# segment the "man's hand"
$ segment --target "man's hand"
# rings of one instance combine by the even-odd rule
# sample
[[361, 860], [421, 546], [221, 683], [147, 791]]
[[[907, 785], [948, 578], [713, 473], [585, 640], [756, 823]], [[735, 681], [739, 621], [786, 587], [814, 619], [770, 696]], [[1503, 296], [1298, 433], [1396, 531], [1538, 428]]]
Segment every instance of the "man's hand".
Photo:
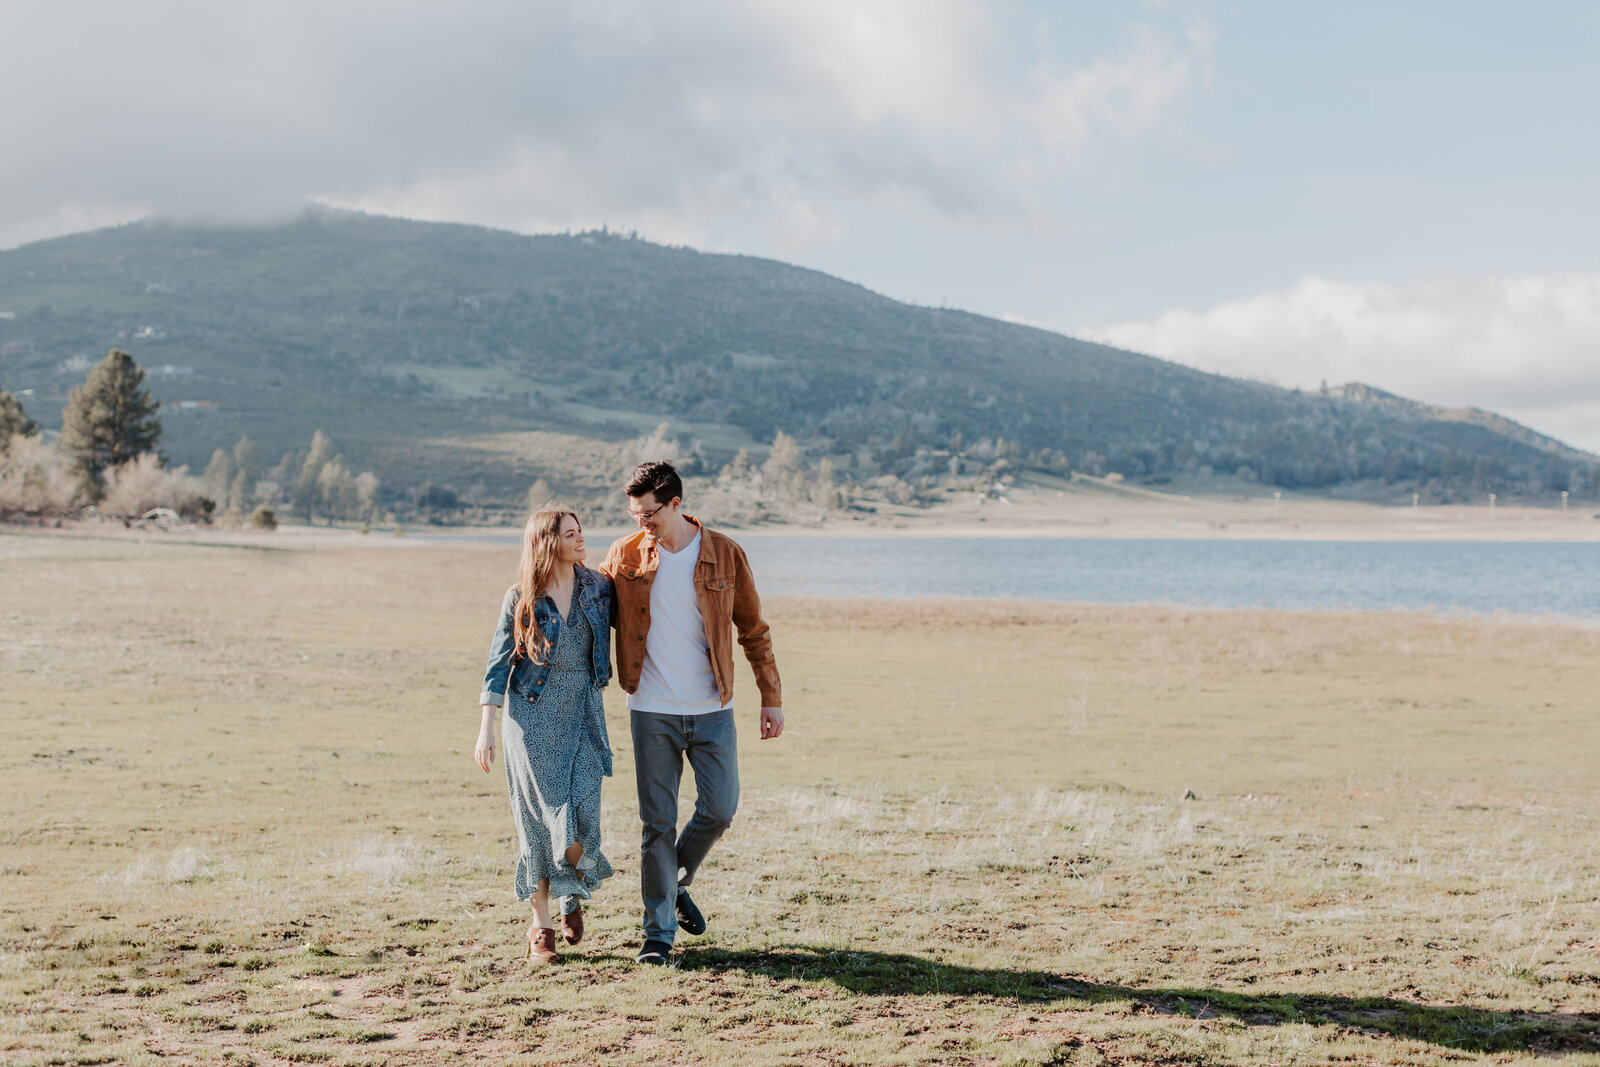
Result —
[[776, 738], [781, 735], [784, 725], [784, 715], [781, 707], [762, 706], [760, 716], [761, 740]]

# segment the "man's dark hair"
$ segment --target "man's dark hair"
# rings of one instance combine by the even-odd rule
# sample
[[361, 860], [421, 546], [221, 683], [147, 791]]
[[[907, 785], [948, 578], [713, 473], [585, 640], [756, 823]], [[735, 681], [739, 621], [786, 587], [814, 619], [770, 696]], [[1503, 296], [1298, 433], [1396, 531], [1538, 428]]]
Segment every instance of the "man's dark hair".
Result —
[[673, 499], [683, 497], [683, 483], [675, 468], [667, 461], [645, 462], [636, 467], [625, 487], [626, 494], [636, 499], [647, 493], [653, 494], [657, 504], [665, 505]]

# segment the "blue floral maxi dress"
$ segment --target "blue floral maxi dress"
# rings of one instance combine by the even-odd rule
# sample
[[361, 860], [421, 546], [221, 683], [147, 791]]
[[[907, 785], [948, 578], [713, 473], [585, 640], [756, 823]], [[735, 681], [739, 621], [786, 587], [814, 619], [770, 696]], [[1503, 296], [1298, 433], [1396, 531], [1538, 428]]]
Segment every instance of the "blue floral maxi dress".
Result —
[[[503, 751], [520, 852], [513, 885], [518, 900], [529, 900], [541, 879], [548, 879], [551, 897], [561, 897], [563, 915], [575, 909], [613, 870], [600, 848], [601, 778], [610, 774], [609, 747], [601, 691], [593, 685], [591, 653], [595, 635], [583, 609], [578, 605], [576, 588], [569, 616], [559, 620], [557, 637], [544, 653], [550, 670], [534, 704], [509, 687], [503, 729]], [[566, 847], [575, 842], [583, 847], [576, 869], [565, 858]]]

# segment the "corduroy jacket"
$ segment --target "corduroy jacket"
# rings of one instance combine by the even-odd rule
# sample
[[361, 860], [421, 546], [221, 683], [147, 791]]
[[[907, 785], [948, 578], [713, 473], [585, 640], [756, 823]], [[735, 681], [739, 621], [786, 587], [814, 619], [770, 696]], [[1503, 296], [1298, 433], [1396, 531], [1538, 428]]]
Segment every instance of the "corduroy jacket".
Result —
[[[761, 614], [760, 601], [745, 553], [733, 539], [706, 527], [689, 515], [683, 517], [701, 529], [701, 542], [693, 578], [709, 647], [708, 653], [721, 700], [727, 705], [733, 698], [732, 630], [737, 627], [738, 641], [753, 669], [762, 707], [782, 707], [781, 689], [768, 626]], [[599, 570], [614, 582], [616, 610], [616, 675], [623, 689], [630, 694], [637, 691], [650, 627], [650, 590], [659, 562], [655, 541], [642, 529], [613, 543]]]

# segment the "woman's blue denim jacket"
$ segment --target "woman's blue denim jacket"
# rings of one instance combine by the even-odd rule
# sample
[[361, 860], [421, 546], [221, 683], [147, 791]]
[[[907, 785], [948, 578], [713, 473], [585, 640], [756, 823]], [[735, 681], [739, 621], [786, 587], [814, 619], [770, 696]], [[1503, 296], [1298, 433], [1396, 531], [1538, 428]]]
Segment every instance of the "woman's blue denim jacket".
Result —
[[[514, 587], [506, 594], [490, 650], [479, 704], [503, 705], [508, 684], [529, 703], [535, 702], [549, 672], [548, 665], [535, 663], [525, 656], [511, 666], [515, 647], [513, 615], [520, 592]], [[594, 635], [592, 658], [593, 684], [597, 690], [608, 684], [612, 675], [610, 659], [610, 633], [614, 611], [614, 588], [611, 578], [578, 564], [575, 568], [575, 589], [579, 609], [584, 611]], [[559, 614], [547, 595], [535, 603], [534, 618], [546, 640], [553, 644], [558, 637]]]

